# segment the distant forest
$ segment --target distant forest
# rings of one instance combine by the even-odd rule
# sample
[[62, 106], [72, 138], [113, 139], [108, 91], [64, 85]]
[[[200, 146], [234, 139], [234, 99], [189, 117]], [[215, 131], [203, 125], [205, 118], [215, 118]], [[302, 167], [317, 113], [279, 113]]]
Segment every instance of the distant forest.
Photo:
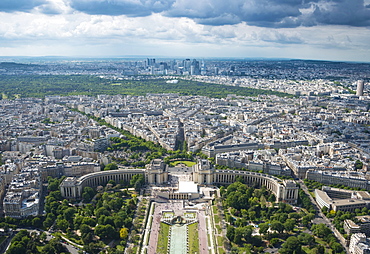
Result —
[[182, 95], [195, 95], [206, 96], [216, 98], [224, 98], [229, 94], [233, 94], [241, 96], [274, 95], [288, 97], [292, 97], [292, 95], [274, 91], [249, 88], [206, 83], [179, 79], [178, 84], [166, 83], [165, 79], [128, 80], [119, 81], [100, 78], [95, 76], [86, 75], [4, 75], [0, 77], [0, 93], [3, 99], [8, 99], [30, 97], [42, 98], [46, 96], [55, 95], [67, 96], [68, 95], [84, 95], [95, 96], [101, 94], [114, 95], [118, 94], [127, 95], [145, 95], [148, 93], [178, 93]]

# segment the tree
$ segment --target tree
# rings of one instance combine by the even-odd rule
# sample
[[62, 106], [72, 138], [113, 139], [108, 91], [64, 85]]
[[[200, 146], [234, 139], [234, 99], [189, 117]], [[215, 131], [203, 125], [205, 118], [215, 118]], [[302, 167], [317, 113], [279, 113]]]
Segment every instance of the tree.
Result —
[[283, 223], [285, 224], [283, 224], [286, 231], [293, 231], [293, 229], [294, 229], [296, 225], [295, 224], [295, 220], [293, 219], [288, 219]]
[[76, 211], [74, 208], [70, 207], [71, 208], [67, 208], [66, 211], [65, 209], [63, 213], [64, 219], [71, 223], [72, 222], [74, 218], [74, 213], [75, 215]]
[[363, 167], [363, 162], [359, 161], [361, 160], [356, 160], [355, 164], [355, 168], [358, 169], [362, 169]]
[[83, 192], [82, 194], [82, 198], [85, 203], [88, 202], [90, 202], [92, 198], [89, 194], [90, 193]]
[[43, 241], [45, 241], [47, 238], [47, 234], [44, 232], [42, 232], [40, 236], [40, 240]]
[[81, 224], [80, 226], [80, 230], [81, 234], [86, 234], [90, 232], [91, 232], [91, 228], [87, 225], [85, 224]]
[[263, 235], [265, 235], [268, 231], [269, 227], [268, 223], [260, 223], [259, 226], [259, 233]]
[[280, 241], [280, 239], [278, 238], [273, 238], [270, 240], [270, 244], [274, 246], [275, 248], [277, 245]]
[[60, 219], [62, 220], [57, 220], [56, 224], [57, 228], [58, 228], [64, 232], [66, 232], [66, 231], [69, 226], [69, 224], [67, 220], [65, 219]]
[[330, 233], [331, 235], [331, 231], [325, 224], [321, 223], [320, 224], [316, 224], [312, 226], [311, 230], [313, 233], [315, 235], [320, 238], [324, 238], [324, 237], [329, 235]]
[[122, 239], [126, 239], [128, 236], [128, 229], [126, 228], [121, 228], [120, 231], [120, 238]]
[[92, 242], [93, 238], [93, 236], [91, 232], [90, 232], [86, 234], [83, 234], [81, 238], [84, 244], [85, 245], [86, 245]]
[[43, 223], [43, 225], [45, 228], [49, 228], [54, 222], [54, 220], [49, 216], [48, 215]]
[[98, 208], [96, 211], [95, 209], [95, 214], [97, 218], [98, 218], [103, 215], [109, 216], [110, 214], [108, 210], [104, 207], [102, 207]]
[[112, 227], [114, 226], [107, 224], [109, 225], [100, 225], [96, 226], [94, 233], [101, 238], [116, 238], [117, 234], [116, 230]]
[[104, 171], [113, 170], [119, 169], [118, 168], [117, 164], [113, 163], [111, 163], [107, 164], [104, 168]]
[[282, 233], [284, 230], [284, 226], [281, 222], [277, 221], [273, 221], [272, 223], [271, 221], [271, 230], [274, 230], [280, 232], [278, 233]]
[[337, 242], [332, 242], [334, 243], [330, 244], [330, 248], [335, 252], [333, 253], [340, 253], [344, 250], [343, 249], [342, 245]]
[[325, 247], [321, 245], [319, 245], [313, 249], [313, 253], [316, 254], [325, 254]]
[[42, 254], [53, 254], [57, 253], [53, 246], [49, 244], [47, 244], [43, 247], [42, 252]]
[[233, 242], [234, 242], [239, 245], [243, 244], [242, 243], [243, 233], [243, 228], [239, 227], [235, 229], [235, 232]]
[[38, 228], [40, 228], [42, 225], [42, 220], [38, 217], [36, 217], [32, 219], [32, 226]]
[[328, 208], [325, 206], [324, 205], [321, 209], [321, 211], [325, 214], [328, 212]]
[[256, 219], [256, 212], [254, 211], [249, 211], [249, 217], [251, 221], [255, 221]]
[[145, 183], [144, 175], [140, 174], [136, 174], [138, 175], [135, 175], [131, 178], [130, 183], [131, 186], [135, 187], [135, 190], [138, 191]]
[[311, 235], [307, 233], [302, 233], [298, 236], [298, 239], [303, 245], [307, 245], [312, 246], [315, 244], [315, 238]]
[[89, 227], [93, 227], [97, 224], [96, 223], [95, 219], [88, 217], [84, 217], [81, 223], [81, 224], [85, 224], [91, 226]]
[[279, 251], [280, 254], [299, 254], [304, 253], [302, 250], [300, 241], [299, 241], [297, 237], [293, 236], [289, 236], [291, 237], [288, 237], [285, 243], [283, 243], [282, 247]]
[[274, 202], [276, 201], [276, 198], [274, 194], [270, 194], [268, 198], [268, 201], [273, 203]]
[[304, 226], [308, 226], [311, 222], [311, 220], [309, 216], [307, 215], [305, 216], [303, 216], [302, 219], [302, 223]]
[[48, 187], [47, 186], [48, 191], [57, 191], [59, 188], [59, 181], [60, 180], [56, 179], [53, 181], [49, 182]]
[[89, 244], [85, 245], [84, 244], [84, 249], [87, 253], [94, 254], [98, 254], [102, 248], [99, 244], [90, 242]]
[[229, 225], [227, 225], [227, 233], [226, 235], [229, 240], [232, 241], [234, 240], [235, 232], [235, 228], [233, 226]]
[[82, 195], [82, 197], [85, 203], [86, 202], [90, 202], [93, 197], [95, 196], [95, 192], [92, 188], [87, 186], [88, 187], [84, 187]]
[[13, 244], [12, 244], [7, 251], [6, 254], [13, 254], [26, 253], [26, 248], [22, 243], [18, 242], [17, 242]]

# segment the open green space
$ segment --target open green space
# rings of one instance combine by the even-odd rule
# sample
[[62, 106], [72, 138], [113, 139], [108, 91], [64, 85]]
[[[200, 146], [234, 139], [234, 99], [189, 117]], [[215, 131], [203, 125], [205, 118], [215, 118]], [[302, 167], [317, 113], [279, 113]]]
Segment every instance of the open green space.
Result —
[[223, 246], [224, 242], [224, 238], [221, 236], [217, 236], [217, 245], [219, 246]]
[[188, 233], [189, 238], [188, 239], [189, 253], [199, 253], [199, 242], [198, 227], [198, 223], [194, 223], [188, 226], [188, 230], [189, 234]]
[[[76, 244], [83, 245], [84, 252], [95, 253], [95, 250], [100, 250], [110, 242], [115, 241], [116, 243], [114, 249], [123, 248], [126, 244], [126, 240], [131, 233], [132, 243], [138, 246], [140, 238], [140, 227], [144, 221], [147, 201], [140, 203], [135, 194], [130, 194], [124, 187], [130, 187], [127, 185], [109, 183], [109, 188], [115, 189], [115, 192], [96, 193], [91, 187], [84, 187], [82, 196], [84, 205], [73, 204], [62, 197], [58, 189], [62, 179], [55, 179], [48, 177], [48, 186], [49, 194], [45, 200], [45, 210], [48, 214], [42, 224], [46, 230], [54, 224], [53, 228], [58, 231], [55, 235], [59, 235], [64, 237]], [[134, 223], [132, 219], [137, 215]], [[134, 229], [130, 232], [130, 228]]]
[[167, 249], [169, 237], [169, 233], [170, 227], [168, 224], [162, 223], [160, 225], [160, 229], [158, 237], [157, 248], [156, 252], [159, 254], [165, 254], [167, 253]]
[[220, 219], [218, 215], [214, 215], [214, 218], [215, 224], [219, 224], [220, 223]]
[[222, 232], [221, 226], [220, 225], [216, 225], [217, 230], [218, 234], [221, 234]]
[[170, 165], [171, 166], [173, 167], [179, 165], [179, 164], [183, 164], [188, 167], [190, 167], [196, 164], [196, 162], [190, 161], [174, 161], [176, 162], [171, 162]]
[[226, 253], [224, 249], [222, 248], [218, 248], [218, 253], [221, 254], [225, 254]]
[[218, 98], [225, 98], [228, 94], [233, 94], [241, 96], [255, 96], [263, 94], [293, 97], [291, 95], [274, 91], [249, 88], [244, 87], [230, 86], [219, 84], [215, 84], [179, 79], [178, 84], [172, 84], [166, 83], [166, 79], [155, 78], [142, 80], [130, 80], [116, 81], [88, 75], [3, 75], [0, 80], [1, 93], [10, 98], [14, 98], [15, 93], [22, 97], [42, 97], [50, 95], [59, 95], [63, 96], [72, 95], [84, 95], [95, 96], [99, 94], [116, 95], [116, 94], [135, 95], [145, 95], [148, 93], [178, 93], [184, 95], [197, 95]]
[[191, 218], [195, 219], [196, 217], [196, 213], [184, 213], [184, 217], [187, 218]]
[[172, 212], [164, 212], [163, 215], [164, 218], [171, 217], [175, 216], [174, 215], [174, 213]]
[[[220, 236], [216, 236], [218, 247], [223, 246], [223, 240], [229, 242], [235, 253], [262, 253], [271, 245], [279, 247], [279, 253], [305, 253], [301, 250], [308, 250], [308, 253], [330, 253], [332, 252], [345, 254], [344, 250], [330, 229], [324, 224], [316, 224], [312, 225], [312, 221], [315, 217], [315, 211], [309, 198], [303, 191], [299, 190], [299, 205], [303, 208], [298, 211], [294, 210], [291, 205], [284, 203], [276, 203], [272, 206], [266, 206], [266, 201], [273, 203], [276, 199], [274, 195], [262, 185], [260, 189], [248, 186], [240, 181], [236, 181], [225, 188], [224, 186], [220, 187], [221, 199], [223, 210], [216, 210], [216, 205], [212, 209], [215, 214], [214, 218], [215, 223], [224, 210], [227, 231], [225, 239]], [[310, 228], [312, 233], [308, 234], [303, 232], [306, 228]], [[258, 224], [258, 228], [254, 227]]]

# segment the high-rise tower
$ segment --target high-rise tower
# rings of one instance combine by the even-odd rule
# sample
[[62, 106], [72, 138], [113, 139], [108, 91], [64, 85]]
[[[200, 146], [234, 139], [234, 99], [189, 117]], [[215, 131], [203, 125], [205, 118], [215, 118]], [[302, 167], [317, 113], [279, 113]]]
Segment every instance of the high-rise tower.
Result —
[[356, 95], [359, 96], [363, 96], [364, 84], [364, 80], [358, 80], [357, 82], [357, 86]]

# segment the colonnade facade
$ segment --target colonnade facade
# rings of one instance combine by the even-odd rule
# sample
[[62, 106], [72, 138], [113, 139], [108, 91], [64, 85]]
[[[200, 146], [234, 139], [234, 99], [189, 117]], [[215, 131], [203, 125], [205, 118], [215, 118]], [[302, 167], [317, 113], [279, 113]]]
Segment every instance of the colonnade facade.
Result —
[[133, 176], [140, 174], [145, 176], [145, 169], [120, 169], [116, 170], [104, 171], [88, 174], [78, 178], [74, 177], [68, 177], [64, 179], [60, 186], [61, 195], [65, 198], [78, 199], [82, 197], [83, 189], [85, 187], [90, 187], [95, 188], [99, 186], [105, 186], [110, 180], [114, 180], [117, 184], [122, 181], [125, 182], [130, 182]]
[[[193, 180], [195, 183], [208, 185], [215, 184], [229, 184], [234, 182], [241, 177], [245, 184], [252, 186], [266, 186], [267, 189], [273, 192], [276, 197], [277, 201], [287, 202], [293, 204], [297, 203], [298, 197], [298, 188], [295, 182], [290, 180], [282, 180], [273, 176], [261, 173], [245, 171], [229, 170], [217, 170], [213, 168], [206, 162], [200, 162], [197, 167], [193, 167]], [[150, 184], [162, 184], [168, 181], [168, 173], [164, 164], [157, 161], [144, 169], [121, 169], [108, 171], [104, 171], [88, 174], [78, 178], [74, 177], [68, 177], [61, 183], [60, 187], [61, 193], [64, 198], [78, 199], [82, 197], [83, 188], [87, 186], [94, 188], [98, 186], [104, 186], [111, 180], [117, 182], [129, 182], [134, 175], [140, 174], [144, 175], [146, 182]], [[189, 199], [188, 193], [173, 194], [169, 199]]]
[[194, 173], [196, 179], [199, 184], [230, 184], [241, 178], [246, 185], [262, 187], [260, 186], [266, 186], [267, 189], [273, 192], [277, 199], [277, 201], [287, 202], [293, 204], [297, 203], [298, 197], [298, 192], [299, 188], [294, 181], [286, 180], [282, 180], [273, 176], [261, 173], [247, 171], [227, 170], [215, 170], [205, 169], [207, 170], [199, 171]]

